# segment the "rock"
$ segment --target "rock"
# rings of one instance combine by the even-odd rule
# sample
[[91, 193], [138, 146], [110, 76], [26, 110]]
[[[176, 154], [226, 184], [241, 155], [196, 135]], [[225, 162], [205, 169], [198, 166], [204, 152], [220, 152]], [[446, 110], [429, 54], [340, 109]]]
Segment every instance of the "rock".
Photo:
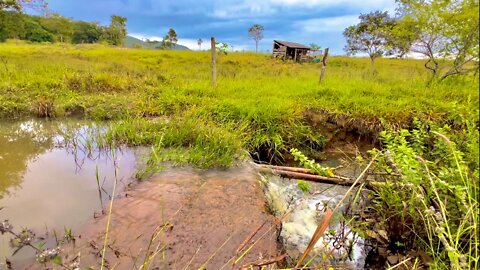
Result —
[[388, 260], [389, 264], [394, 265], [398, 263], [399, 261], [399, 259], [398, 255], [391, 255], [387, 257], [387, 262]]

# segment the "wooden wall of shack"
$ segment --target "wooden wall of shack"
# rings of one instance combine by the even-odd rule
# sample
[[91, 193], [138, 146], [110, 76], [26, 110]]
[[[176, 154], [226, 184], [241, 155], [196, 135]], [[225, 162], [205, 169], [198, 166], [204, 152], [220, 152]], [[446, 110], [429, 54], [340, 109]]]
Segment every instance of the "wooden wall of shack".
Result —
[[310, 48], [300, 48], [293, 46], [289, 46], [281, 43], [277, 41], [274, 41], [273, 46], [273, 57], [277, 58], [281, 58], [285, 60], [289, 60], [290, 59], [296, 61], [307, 61], [308, 59], [308, 53], [310, 50]]

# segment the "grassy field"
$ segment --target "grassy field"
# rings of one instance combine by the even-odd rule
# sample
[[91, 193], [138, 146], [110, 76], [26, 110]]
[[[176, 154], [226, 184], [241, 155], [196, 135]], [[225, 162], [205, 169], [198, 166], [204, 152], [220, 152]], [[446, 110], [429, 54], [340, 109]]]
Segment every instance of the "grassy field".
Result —
[[[241, 155], [269, 162], [283, 162], [291, 149], [296, 148], [308, 155], [322, 150], [327, 142], [326, 130], [317, 127], [324, 122], [357, 136], [363, 135], [368, 140], [381, 139], [380, 150], [373, 150], [370, 156], [380, 179], [374, 189], [370, 211], [353, 215], [358, 222], [354, 229], [365, 235], [377, 231], [388, 232], [390, 252], [421, 251], [429, 255], [431, 269], [460, 269], [475, 268], [479, 265], [478, 210], [479, 114], [479, 99], [478, 74], [449, 78], [443, 82], [432, 81], [421, 60], [383, 59], [376, 60], [376, 70], [371, 70], [368, 58], [330, 57], [325, 82], [318, 83], [320, 64], [283, 62], [272, 59], [267, 54], [233, 53], [218, 56], [218, 86], [211, 86], [210, 52], [201, 52], [111, 48], [99, 45], [32, 45], [10, 42], [0, 45], [0, 118], [55, 117], [81, 116], [95, 120], [110, 120], [108, 132], [97, 140], [104, 144], [150, 145], [154, 151], [149, 161], [153, 170], [159, 161], [168, 160], [205, 167], [221, 166], [228, 167]], [[427, 264], [422, 256], [410, 255], [410, 263]]]
[[[31, 115], [50, 116], [84, 115], [89, 118], [102, 120], [111, 119], [127, 121], [132, 129], [165, 129], [173, 135], [163, 141], [164, 146], [197, 146], [201, 149], [210, 149], [204, 145], [210, 145], [212, 151], [208, 156], [230, 148], [225, 157], [206, 162], [193, 159], [193, 163], [208, 165], [228, 165], [237, 151], [243, 149], [269, 160], [279, 160], [292, 147], [307, 149], [321, 149], [325, 142], [322, 132], [312, 128], [305, 115], [308, 111], [329, 116], [329, 120], [360, 133], [374, 135], [385, 126], [410, 127], [414, 117], [454, 125], [467, 115], [478, 117], [478, 77], [466, 76], [428, 85], [429, 75], [420, 60], [379, 59], [376, 71], [371, 71], [368, 58], [331, 57], [324, 83], [318, 84], [319, 64], [286, 63], [271, 59], [267, 54], [233, 53], [218, 56], [218, 87], [211, 87], [210, 52], [172, 51], [109, 48], [99, 45], [33, 45], [11, 42], [0, 46], [0, 118], [17, 118]], [[159, 135], [154, 132], [130, 132], [136, 138], [128, 138], [127, 130], [118, 128], [114, 137], [135, 144], [159, 144]], [[147, 121], [150, 117], [166, 117], [177, 121], [165, 123]], [[198, 131], [196, 135], [186, 132], [185, 128]], [[224, 148], [216, 149], [220, 141]]]

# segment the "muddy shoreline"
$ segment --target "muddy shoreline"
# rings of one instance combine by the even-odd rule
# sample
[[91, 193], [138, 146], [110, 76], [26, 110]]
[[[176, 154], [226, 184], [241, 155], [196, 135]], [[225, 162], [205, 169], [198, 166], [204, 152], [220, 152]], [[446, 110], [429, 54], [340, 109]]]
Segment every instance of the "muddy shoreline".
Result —
[[[114, 202], [108, 237], [108, 246], [105, 257], [107, 266], [117, 269], [133, 269], [142, 265], [148, 257], [152, 257], [149, 265], [167, 269], [198, 269], [202, 266], [206, 269], [230, 269], [237, 258], [237, 267], [261, 259], [269, 259], [279, 255], [278, 236], [278, 225], [275, 218], [267, 210], [266, 201], [258, 182], [258, 175], [251, 165], [243, 163], [226, 170], [202, 170], [185, 167], [177, 167], [169, 168], [159, 173], [121, 193]], [[90, 221], [78, 231], [75, 244], [64, 248], [66, 261], [72, 260], [80, 253], [80, 266], [100, 266], [102, 249], [108, 216], [104, 215]], [[264, 222], [265, 224], [250, 241], [245, 242]], [[40, 269], [39, 265], [33, 265], [28, 269]]]

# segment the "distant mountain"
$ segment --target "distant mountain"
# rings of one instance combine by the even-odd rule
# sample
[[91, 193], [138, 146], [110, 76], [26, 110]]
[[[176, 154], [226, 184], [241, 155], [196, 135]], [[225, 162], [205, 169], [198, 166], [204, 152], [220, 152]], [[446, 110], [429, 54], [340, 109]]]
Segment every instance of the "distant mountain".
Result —
[[[139, 39], [131, 36], [127, 36], [125, 42], [125, 46], [130, 48], [139, 46], [145, 48], [153, 48], [151, 49], [159, 48], [161, 42], [146, 42]], [[181, 45], [176, 44], [170, 49], [173, 50], [190, 50], [188, 47]]]

